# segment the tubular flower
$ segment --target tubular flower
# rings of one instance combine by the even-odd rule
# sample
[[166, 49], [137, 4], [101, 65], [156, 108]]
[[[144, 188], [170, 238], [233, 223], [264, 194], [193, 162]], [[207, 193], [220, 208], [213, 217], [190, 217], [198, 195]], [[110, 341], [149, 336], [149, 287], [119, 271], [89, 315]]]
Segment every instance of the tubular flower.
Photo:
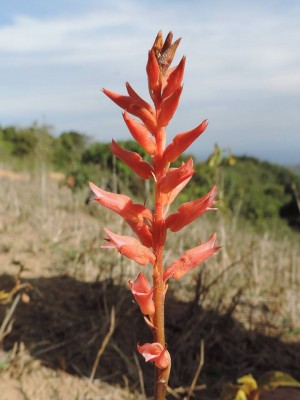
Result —
[[183, 56], [180, 62], [167, 77], [166, 81], [166, 85], [163, 91], [162, 95], [163, 99], [167, 98], [169, 96], [180, 87], [181, 87], [184, 71], [185, 66], [186, 58], [187, 57]]
[[107, 244], [102, 245], [101, 248], [116, 248], [119, 253], [133, 260], [139, 264], [143, 266], [149, 262], [154, 264], [155, 260], [155, 257], [152, 251], [147, 247], [142, 245], [139, 240], [133, 237], [119, 235], [112, 232], [109, 229], [105, 228], [104, 229], [109, 238], [104, 240], [107, 240]]
[[173, 232], [177, 232], [185, 226], [189, 224], [208, 210], [211, 210], [215, 203], [215, 198], [217, 194], [217, 189], [214, 185], [209, 193], [201, 198], [194, 201], [188, 202], [183, 204], [178, 208], [178, 212], [169, 215], [166, 220], [166, 227], [169, 228]]
[[182, 85], [181, 87], [177, 88], [172, 94], [162, 101], [161, 110], [161, 111], [158, 118], [158, 126], [163, 127], [167, 126], [172, 118], [177, 108], [179, 101], [183, 89]]
[[142, 159], [142, 158], [138, 153], [130, 151], [124, 149], [120, 146], [112, 139], [112, 143], [111, 150], [114, 155], [115, 155], [131, 168], [137, 175], [143, 179], [148, 179], [153, 176], [153, 169], [151, 165]]
[[161, 73], [159, 65], [153, 49], [151, 49], [148, 54], [148, 61], [147, 63], [146, 70], [148, 78], [148, 82], [149, 92], [152, 99], [156, 106], [157, 105], [158, 105], [161, 99], [161, 86], [162, 84]]
[[123, 115], [124, 120], [130, 132], [133, 137], [144, 149], [147, 153], [152, 155], [156, 152], [157, 148], [155, 141], [153, 139], [147, 129], [146, 126], [131, 118], [129, 116], [125, 111]]
[[172, 162], [176, 160], [204, 131], [209, 123], [205, 119], [202, 123], [192, 130], [185, 132], [177, 134], [173, 140], [173, 142], [168, 145], [164, 152], [163, 157], [165, 163]]
[[166, 368], [170, 365], [170, 361], [171, 361], [170, 355], [166, 348], [165, 348], [159, 343], [156, 342], [152, 343], [145, 343], [145, 344], [141, 346], [137, 345], [137, 348], [141, 355], [142, 354], [145, 359], [146, 362], [150, 361], [151, 362], [155, 364], [157, 368], [161, 369], [165, 369]]
[[[127, 89], [130, 88], [129, 90], [132, 94], [132, 95], [126, 96], [116, 93], [110, 91], [106, 89], [103, 89], [103, 92], [113, 101], [120, 107], [126, 111], [140, 118], [143, 122], [149, 131], [153, 134], [155, 134], [157, 127], [156, 121], [152, 107], [145, 102], [141, 101], [137, 94], [133, 91], [131, 87], [127, 84]], [[133, 94], [135, 94], [133, 98]]]
[[151, 247], [152, 243], [151, 232], [148, 225], [145, 222], [145, 220], [152, 221], [153, 217], [151, 211], [142, 205], [133, 203], [133, 202], [129, 197], [125, 195], [112, 193], [105, 191], [94, 184], [95, 183], [90, 182], [90, 188], [96, 196], [95, 201], [99, 202], [100, 204], [113, 211], [120, 215], [130, 226], [137, 235], [144, 246]]
[[183, 182], [190, 178], [195, 172], [193, 169], [193, 161], [191, 157], [186, 163], [182, 163], [181, 167], [177, 168], [171, 168], [166, 174], [160, 181], [160, 190], [164, 193], [169, 193]]
[[168, 280], [171, 276], [172, 278], [179, 279], [185, 275], [191, 270], [204, 261], [210, 256], [216, 252], [220, 247], [215, 245], [216, 238], [216, 234], [213, 234], [207, 242], [201, 245], [186, 251], [182, 255], [179, 259], [175, 261], [169, 266], [165, 269], [163, 277], [164, 281]]
[[153, 290], [149, 282], [144, 274], [140, 273], [134, 282], [129, 281], [130, 288], [135, 299], [139, 305], [141, 310], [144, 315], [153, 315], [155, 311], [155, 308], [153, 300]]

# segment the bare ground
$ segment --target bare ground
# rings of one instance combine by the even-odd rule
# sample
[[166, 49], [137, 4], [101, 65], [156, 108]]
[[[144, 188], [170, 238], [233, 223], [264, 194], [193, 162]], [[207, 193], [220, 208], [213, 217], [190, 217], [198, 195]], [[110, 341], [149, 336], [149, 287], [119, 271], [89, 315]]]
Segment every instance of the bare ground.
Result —
[[[110, 214], [83, 208], [84, 194], [72, 195], [67, 188], [59, 188], [55, 182], [49, 181], [46, 189], [36, 181], [32, 183], [3, 179], [0, 183], [0, 290], [9, 291], [14, 285], [14, 279], [20, 267], [25, 268], [20, 278], [32, 286], [17, 306], [13, 314], [14, 321], [11, 331], [3, 340], [3, 351], [0, 357], [0, 387], [1, 399], [17, 400], [22, 399], [139, 399], [144, 386], [149, 396], [152, 392], [153, 368], [134, 356], [136, 343], [152, 340], [132, 299], [125, 282], [139, 271], [133, 264], [98, 249], [101, 238], [100, 227], [114, 225], [116, 233], [128, 228]], [[222, 384], [247, 373], [257, 376], [266, 371], [276, 369], [289, 373], [300, 380], [300, 346], [297, 340], [297, 301], [295, 296], [300, 284], [294, 276], [299, 270], [297, 248], [284, 241], [277, 243], [265, 236], [248, 241], [248, 247], [242, 249], [239, 242], [246, 238], [235, 237], [238, 249], [234, 255], [231, 250], [234, 241], [228, 226], [222, 241], [226, 243], [223, 255], [215, 258], [201, 274], [196, 274], [181, 288], [174, 284], [169, 290], [166, 313], [168, 346], [173, 356], [171, 387], [178, 390], [179, 399], [184, 397], [184, 388], [190, 386], [200, 359], [200, 341], [204, 340], [205, 362], [197, 383], [202, 390], [205, 384], [208, 390], [195, 391], [195, 399], [218, 398]], [[109, 329], [112, 307], [116, 310], [116, 328], [102, 356], [93, 383], [89, 379], [95, 357]], [[204, 220], [200, 236], [204, 238], [210, 233], [211, 223]], [[184, 234], [172, 246], [178, 252], [186, 246]], [[11, 307], [10, 303], [0, 307], [0, 322]], [[166, 253], [166, 260], [175, 256], [171, 247]], [[192, 242], [198, 231], [194, 229], [187, 241]], [[281, 273], [284, 266], [292, 273]], [[273, 258], [275, 244], [278, 258]], [[224, 227], [221, 223], [220, 236]], [[143, 381], [140, 374], [143, 370]]]

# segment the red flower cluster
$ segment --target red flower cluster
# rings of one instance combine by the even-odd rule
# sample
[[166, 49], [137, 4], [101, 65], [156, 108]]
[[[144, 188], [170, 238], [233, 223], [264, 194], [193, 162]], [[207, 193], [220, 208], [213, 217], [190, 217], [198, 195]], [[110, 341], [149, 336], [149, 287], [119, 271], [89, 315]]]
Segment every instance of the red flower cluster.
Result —
[[[102, 248], [115, 248], [122, 254], [143, 266], [149, 263], [153, 265], [153, 287], [144, 274], [140, 273], [134, 282], [129, 282], [132, 293], [154, 334], [154, 343], [147, 343], [138, 347], [139, 352], [145, 357], [146, 361], [151, 361], [160, 369], [166, 369], [170, 364], [170, 355], [165, 346], [161, 317], [167, 280], [171, 278], [179, 279], [213, 254], [220, 248], [215, 245], [216, 238], [215, 234], [205, 243], [184, 252], [180, 257], [164, 269], [162, 262], [162, 256], [167, 230], [178, 231], [209, 210], [214, 208], [217, 191], [215, 185], [208, 194], [200, 199], [182, 204], [175, 213], [168, 214], [169, 207], [177, 195], [190, 180], [194, 172], [192, 158], [175, 168], [169, 166], [203, 133], [207, 126], [206, 120], [191, 130], [177, 134], [171, 143], [167, 146], [165, 129], [176, 111], [183, 88], [182, 82], [186, 60], [184, 56], [176, 67], [169, 68], [181, 39], [177, 39], [173, 44], [171, 32], [163, 43], [161, 31], [159, 32], [149, 53], [146, 69], [148, 78], [149, 93], [155, 106], [152, 106], [138, 95], [128, 83], [126, 83], [127, 95], [117, 94], [106, 89], [102, 91], [123, 110], [123, 118], [132, 136], [151, 157], [151, 163], [147, 162], [137, 153], [124, 149], [113, 140], [111, 148], [112, 153], [130, 167], [141, 179], [153, 179], [155, 190], [155, 208], [153, 213], [143, 205], [134, 203], [128, 196], [107, 192], [90, 182], [90, 186], [96, 197], [96, 201], [124, 218], [138, 238], [118, 235], [104, 228], [108, 238]], [[138, 118], [134, 119], [129, 114]]]

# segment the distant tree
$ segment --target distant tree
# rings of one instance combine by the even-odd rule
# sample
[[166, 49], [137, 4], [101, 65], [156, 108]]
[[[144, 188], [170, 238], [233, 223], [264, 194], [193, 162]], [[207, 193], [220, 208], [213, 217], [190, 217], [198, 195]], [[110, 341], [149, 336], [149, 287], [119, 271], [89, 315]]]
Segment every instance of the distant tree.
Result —
[[30, 128], [24, 128], [18, 129], [12, 126], [2, 129], [2, 136], [3, 140], [10, 144], [9, 147], [11, 155], [19, 158], [23, 158], [33, 153], [37, 140], [36, 136]]
[[53, 161], [55, 165], [60, 169], [66, 170], [75, 169], [81, 161], [82, 155], [85, 150], [86, 144], [88, 139], [86, 135], [73, 131], [68, 132], [63, 132], [59, 137], [55, 139], [54, 143], [53, 154]]
[[92, 144], [87, 148], [86, 148], [82, 154], [82, 162], [85, 164], [94, 164], [104, 168], [110, 168], [112, 165], [112, 154], [109, 149], [109, 145], [110, 144], [97, 142]]

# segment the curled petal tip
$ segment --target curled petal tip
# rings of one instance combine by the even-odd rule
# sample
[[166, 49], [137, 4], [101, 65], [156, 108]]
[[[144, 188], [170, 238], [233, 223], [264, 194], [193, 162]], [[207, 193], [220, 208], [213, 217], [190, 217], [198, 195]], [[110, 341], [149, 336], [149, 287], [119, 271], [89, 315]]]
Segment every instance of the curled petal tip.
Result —
[[150, 362], [154, 363], [156, 367], [160, 369], [164, 369], [168, 367], [170, 365], [171, 361], [170, 355], [167, 349], [163, 347], [160, 343], [155, 342], [153, 343], [145, 343], [145, 344], [141, 346], [137, 345], [137, 348], [140, 353], [144, 357], [146, 362], [150, 361]]
[[109, 243], [101, 246], [103, 248], [116, 248], [119, 253], [133, 260], [139, 264], [143, 266], [150, 262], [154, 265], [155, 257], [152, 251], [147, 247], [141, 244], [139, 240], [133, 237], [119, 235], [112, 232], [109, 229], [105, 228], [104, 229], [109, 238], [105, 240]]
[[134, 282], [129, 281], [129, 285], [133, 295], [140, 307], [141, 311], [144, 315], [153, 315], [155, 311], [155, 308], [153, 300], [153, 290], [146, 276], [142, 273], [140, 273]]

